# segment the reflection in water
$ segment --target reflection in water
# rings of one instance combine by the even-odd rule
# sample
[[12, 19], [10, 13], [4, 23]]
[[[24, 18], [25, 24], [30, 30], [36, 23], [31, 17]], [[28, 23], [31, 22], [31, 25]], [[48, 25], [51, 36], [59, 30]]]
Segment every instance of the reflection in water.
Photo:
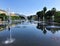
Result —
[[60, 28], [46, 28], [47, 30], [52, 32], [53, 34], [60, 30]]
[[40, 25], [40, 23], [38, 23], [37, 26], [38, 29], [41, 29], [41, 32], [42, 30], [45, 35], [47, 33], [46, 28], [44, 25]]
[[4, 26], [0, 26], [0, 31], [4, 31], [2, 30], [6, 29], [6, 25], [2, 25]]
[[58, 23], [56, 22], [54, 22], [54, 14], [52, 17], [52, 22], [48, 22], [49, 25], [45, 27], [48, 29], [54, 29], [52, 30], [56, 29], [60, 29], [60, 27]]
[[13, 38], [12, 37], [10, 26], [8, 26], [9, 36], [9, 38], [6, 38], [8, 39], [3, 42], [5, 44], [9, 44], [14, 42], [16, 40]]
[[43, 32], [45, 35], [47, 32], [45, 28]]
[[53, 34], [60, 30], [60, 28], [56, 27], [58, 28], [49, 28], [47, 24], [47, 26], [43, 25], [42, 26], [39, 22], [37, 25], [37, 29], [41, 29], [41, 32], [42, 30], [45, 35], [47, 32], [47, 30], [52, 32]]
[[53, 34], [60, 30], [60, 24], [55, 22], [54, 23], [54, 16], [52, 16], [52, 19], [53, 21], [48, 23], [48, 25], [46, 27], [47, 30], [52, 32]]
[[[0, 35], [0, 44], [1, 44], [1, 46], [5, 46], [6, 45], [6, 46], [10, 46], [11, 45], [11, 46], [57, 46], [60, 45], [60, 39], [59, 38], [60, 38], [59, 34], [60, 35], [60, 32], [57, 32], [58, 33], [52, 34], [51, 31], [53, 32], [54, 31], [56, 30], [57, 31], [57, 29], [48, 29], [48, 28], [46, 28], [46, 26], [41, 25], [40, 23], [37, 24], [37, 28], [36, 27], [34, 23], [34, 27], [33, 24], [24, 23], [24, 24], [18, 24], [16, 25], [17, 28], [14, 27], [14, 28], [11, 28], [11, 26], [8, 27], [8, 31], [3, 31], [3, 33], [2, 32], [0, 34], [2, 34], [2, 35]], [[2, 40], [5, 40], [5, 41], [3, 41], [3, 44], [1, 44], [1, 42]], [[5, 38], [9, 36], [10, 37], [5, 40]], [[9, 35], [5, 35], [5, 34], [9, 34]], [[12, 37], [12, 35], [14, 36]], [[13, 32], [12, 29], [13, 29]], [[39, 28], [37, 29], [37, 28]], [[40, 29], [38, 30], [38, 29]], [[1, 37], [1, 36], [3, 36]], [[13, 38], [13, 37], [15, 37]], [[4, 38], [2, 39], [2, 38]], [[16, 39], [16, 41], [15, 40]], [[59, 40], [57, 41], [57, 40]], [[27, 25], [28, 25], [28, 26]], [[27, 26], [27, 27], [26, 26]], [[43, 32], [43, 33], [42, 32]], [[45, 35], [44, 35], [45, 34]], [[56, 42], [55, 42], [56, 41]]]

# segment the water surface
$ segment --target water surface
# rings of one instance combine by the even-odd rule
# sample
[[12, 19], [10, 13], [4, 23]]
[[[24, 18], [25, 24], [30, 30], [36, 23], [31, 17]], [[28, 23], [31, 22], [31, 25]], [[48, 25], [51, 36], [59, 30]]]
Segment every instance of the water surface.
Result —
[[60, 46], [60, 29], [46, 29], [46, 26], [40, 25], [40, 26], [37, 24], [32, 23], [28, 22], [25, 22], [11, 26], [11, 37], [15, 39], [15, 41], [13, 43], [9, 44], [4, 44], [3, 42], [8, 38], [10, 38], [10, 31], [6, 28], [0, 31], [0, 46]]

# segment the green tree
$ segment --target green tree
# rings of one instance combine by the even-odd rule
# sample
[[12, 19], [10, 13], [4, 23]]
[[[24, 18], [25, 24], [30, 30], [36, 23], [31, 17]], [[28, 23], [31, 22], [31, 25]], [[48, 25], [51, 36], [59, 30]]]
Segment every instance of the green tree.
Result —
[[45, 15], [47, 8], [45, 6], [43, 9], [43, 21], [45, 21]]
[[5, 13], [1, 13], [3, 14], [0, 14], [0, 18], [2, 21], [6, 21], [8, 18], [6, 14]]
[[22, 17], [18, 16], [11, 16], [11, 19], [14, 20], [18, 20]]
[[48, 10], [45, 15], [45, 18], [48, 19], [52, 16], [51, 10]]
[[56, 11], [56, 8], [52, 8], [51, 13], [52, 11], [52, 15], [55, 15]]
[[55, 16], [55, 21], [60, 23], [60, 11], [56, 11]]
[[47, 8], [45, 6], [43, 9], [43, 15], [45, 15]]
[[38, 20], [39, 22], [41, 18], [42, 20], [43, 15], [43, 11], [38, 11], [36, 14], [38, 18]]

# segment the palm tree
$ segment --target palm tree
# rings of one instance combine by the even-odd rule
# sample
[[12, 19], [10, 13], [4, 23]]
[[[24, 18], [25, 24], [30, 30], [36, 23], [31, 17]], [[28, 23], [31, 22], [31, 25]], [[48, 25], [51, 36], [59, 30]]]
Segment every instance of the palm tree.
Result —
[[47, 8], [45, 6], [43, 9], [43, 21], [46, 19], [44, 18]]
[[54, 16], [56, 12], [56, 8], [52, 8], [51, 12], [52, 16], [52, 20], [54, 21]]
[[57, 8], [52, 8], [51, 13], [52, 11], [52, 15], [55, 15], [56, 9]]
[[47, 8], [45, 7], [43, 8], [44, 14], [46, 12]]

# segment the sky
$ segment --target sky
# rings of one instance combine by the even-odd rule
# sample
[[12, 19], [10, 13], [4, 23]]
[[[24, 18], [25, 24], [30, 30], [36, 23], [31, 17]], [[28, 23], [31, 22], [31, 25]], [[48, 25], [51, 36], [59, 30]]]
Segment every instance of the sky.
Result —
[[35, 14], [33, 15], [35, 15], [37, 11], [39, 11], [43, 10], [43, 7], [47, 7], [47, 9], [52, 9], [54, 7], [58, 10], [60, 10], [60, 0], [0, 0], [0, 9], [6, 10], [7, 11], [10, 7], [10, 12], [13, 12], [25, 15], [27, 16]]

